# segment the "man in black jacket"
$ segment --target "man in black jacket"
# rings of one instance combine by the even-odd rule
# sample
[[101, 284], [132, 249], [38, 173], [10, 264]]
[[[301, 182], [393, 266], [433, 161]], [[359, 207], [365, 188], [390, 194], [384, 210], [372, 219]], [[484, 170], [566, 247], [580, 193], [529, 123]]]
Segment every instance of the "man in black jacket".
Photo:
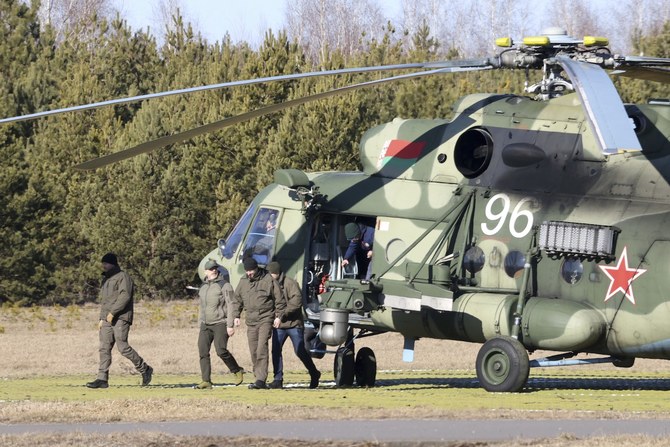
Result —
[[112, 360], [111, 351], [115, 344], [122, 355], [130, 360], [142, 377], [142, 386], [147, 386], [151, 382], [153, 370], [133, 348], [128, 344], [128, 334], [133, 321], [133, 297], [134, 289], [132, 280], [129, 275], [121, 270], [118, 264], [116, 254], [108, 253], [102, 257], [103, 280], [100, 292], [101, 308], [98, 325], [100, 345], [99, 352], [100, 361], [98, 374], [96, 380], [85, 385], [90, 388], [108, 388], [108, 374]]

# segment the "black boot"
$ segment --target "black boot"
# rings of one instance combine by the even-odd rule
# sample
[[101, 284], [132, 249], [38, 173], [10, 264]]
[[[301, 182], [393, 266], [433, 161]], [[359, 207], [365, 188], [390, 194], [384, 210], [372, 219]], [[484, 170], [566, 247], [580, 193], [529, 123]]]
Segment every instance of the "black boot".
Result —
[[151, 366], [147, 366], [147, 369], [142, 374], [142, 386], [148, 386], [150, 383], [152, 379], [153, 369]]
[[311, 378], [309, 388], [313, 389], [318, 387], [321, 374], [319, 371], [314, 372], [316, 373], [310, 374]]
[[102, 388], [108, 388], [108, 381], [104, 380], [97, 379], [93, 381], [85, 384], [89, 388], [95, 388], [93, 389]]
[[253, 384], [252, 382], [248, 387], [250, 389], [266, 389], [268, 388], [265, 382], [260, 380], [256, 380]]

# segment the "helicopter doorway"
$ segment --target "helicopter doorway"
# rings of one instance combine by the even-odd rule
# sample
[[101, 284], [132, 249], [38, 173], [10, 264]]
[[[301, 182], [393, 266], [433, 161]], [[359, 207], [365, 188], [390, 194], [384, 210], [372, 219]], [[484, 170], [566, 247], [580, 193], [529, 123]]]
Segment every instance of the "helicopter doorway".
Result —
[[329, 279], [337, 280], [350, 278], [357, 279], [369, 279], [368, 267], [372, 264], [372, 250], [376, 217], [364, 216], [355, 216], [336, 214], [320, 214], [315, 218], [311, 233], [309, 252], [309, 267], [313, 275], [321, 277], [327, 275]]
[[338, 228], [339, 242], [339, 252], [341, 257], [340, 264], [342, 277], [350, 277], [363, 280], [367, 280], [371, 279], [372, 273], [372, 260], [376, 219], [362, 216], [357, 216], [353, 217], [345, 217]]
[[370, 278], [373, 259], [373, 245], [376, 217], [371, 216], [330, 214], [323, 213], [315, 217], [310, 239], [308, 265], [310, 283], [314, 289], [311, 294], [317, 295], [323, 292], [323, 288], [327, 280], [357, 279], [365, 280]]

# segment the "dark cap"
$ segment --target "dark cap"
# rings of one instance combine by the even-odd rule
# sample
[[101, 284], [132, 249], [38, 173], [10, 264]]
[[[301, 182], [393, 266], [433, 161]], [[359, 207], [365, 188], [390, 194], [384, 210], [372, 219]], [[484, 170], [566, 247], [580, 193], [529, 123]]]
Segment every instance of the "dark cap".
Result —
[[360, 236], [360, 231], [359, 226], [355, 223], [351, 223], [351, 222], [347, 224], [346, 224], [344, 229], [346, 240], [350, 240], [356, 237]]
[[107, 253], [103, 256], [101, 261], [102, 263], [106, 263], [119, 266], [118, 265], [117, 257], [114, 253], [108, 252], [110, 253]]
[[281, 266], [279, 262], [275, 261], [271, 262], [267, 265], [267, 270], [272, 274], [280, 274], [281, 272]]
[[210, 270], [217, 269], [219, 265], [218, 266], [217, 262], [211, 259], [207, 261], [204, 267], [205, 270]]
[[246, 257], [248, 258], [244, 258], [243, 263], [245, 271], [250, 271], [255, 269], [258, 268], [258, 264], [256, 260], [252, 257]]

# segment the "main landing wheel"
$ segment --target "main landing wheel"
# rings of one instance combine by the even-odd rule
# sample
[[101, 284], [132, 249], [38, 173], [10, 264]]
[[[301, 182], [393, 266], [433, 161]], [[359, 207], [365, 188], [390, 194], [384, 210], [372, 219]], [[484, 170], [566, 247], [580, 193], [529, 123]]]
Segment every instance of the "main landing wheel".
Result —
[[486, 390], [492, 392], [517, 392], [521, 390], [527, 381], [530, 369], [527, 350], [518, 340], [511, 337], [495, 337], [484, 343], [477, 356], [476, 365], [477, 376], [482, 387]]
[[352, 386], [354, 381], [354, 353], [351, 349], [344, 347], [339, 347], [335, 355], [334, 364], [334, 373], [335, 383], [337, 387], [343, 387]]
[[367, 347], [360, 348], [356, 355], [354, 370], [357, 385], [363, 387], [373, 387], [375, 384], [377, 367], [375, 354], [371, 348]]

